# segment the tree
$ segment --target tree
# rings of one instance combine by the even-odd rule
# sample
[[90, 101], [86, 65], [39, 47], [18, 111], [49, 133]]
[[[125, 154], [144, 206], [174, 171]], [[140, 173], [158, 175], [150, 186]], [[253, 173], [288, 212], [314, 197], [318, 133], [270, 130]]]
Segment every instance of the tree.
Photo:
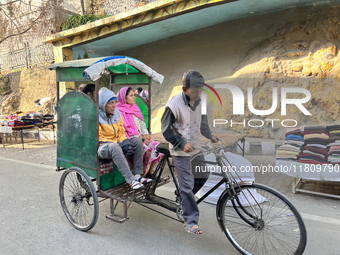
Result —
[[56, 29], [64, 20], [64, 11], [62, 7], [62, 0], [0, 0], [0, 44], [10, 40], [11, 38], [11, 44], [21, 44], [28, 41], [23, 39], [27, 36], [38, 36], [40, 37], [49, 35], [51, 31]]

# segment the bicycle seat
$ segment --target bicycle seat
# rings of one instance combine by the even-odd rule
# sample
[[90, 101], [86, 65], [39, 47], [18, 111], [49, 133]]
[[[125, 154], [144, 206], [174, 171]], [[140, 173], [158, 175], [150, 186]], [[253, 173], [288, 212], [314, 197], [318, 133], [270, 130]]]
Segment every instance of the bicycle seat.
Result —
[[159, 143], [156, 148], [157, 152], [161, 153], [165, 155], [165, 157], [171, 157], [171, 155], [169, 149], [169, 144], [167, 143]]

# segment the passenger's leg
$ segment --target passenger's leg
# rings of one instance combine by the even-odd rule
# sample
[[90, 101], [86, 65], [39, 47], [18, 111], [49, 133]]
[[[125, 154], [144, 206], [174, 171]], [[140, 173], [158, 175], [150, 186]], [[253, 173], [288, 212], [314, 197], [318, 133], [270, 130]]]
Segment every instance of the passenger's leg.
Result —
[[178, 180], [180, 187], [180, 195], [182, 200], [183, 216], [185, 223], [192, 223], [198, 224], [199, 216], [199, 212], [198, 208], [193, 192], [194, 182], [194, 178], [190, 166], [190, 156], [173, 156], [174, 163], [177, 171]]
[[100, 145], [98, 149], [98, 156], [101, 158], [111, 158], [113, 161], [117, 166], [119, 171], [121, 172], [127, 183], [131, 184], [135, 179], [135, 178], [131, 172], [126, 159], [123, 153], [121, 148], [118, 144], [114, 143], [107, 143]]
[[137, 137], [135, 137], [130, 139], [134, 146], [136, 148], [135, 153], [133, 156], [134, 174], [137, 175], [137, 174], [141, 175], [143, 172], [143, 143], [141, 139]]

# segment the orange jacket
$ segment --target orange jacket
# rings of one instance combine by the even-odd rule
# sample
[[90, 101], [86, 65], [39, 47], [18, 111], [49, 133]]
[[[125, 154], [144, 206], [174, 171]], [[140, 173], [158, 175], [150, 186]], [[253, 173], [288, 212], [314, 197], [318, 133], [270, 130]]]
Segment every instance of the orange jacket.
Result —
[[99, 141], [102, 142], [113, 142], [118, 143], [116, 142], [121, 142], [127, 138], [125, 134], [125, 129], [123, 125], [123, 118], [121, 117], [119, 122], [117, 122], [113, 124], [99, 124]]

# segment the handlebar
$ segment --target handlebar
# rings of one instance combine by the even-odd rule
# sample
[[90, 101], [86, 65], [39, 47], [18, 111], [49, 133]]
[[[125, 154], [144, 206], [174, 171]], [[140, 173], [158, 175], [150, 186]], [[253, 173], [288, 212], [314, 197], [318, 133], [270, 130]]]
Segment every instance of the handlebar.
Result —
[[192, 146], [193, 149], [197, 149], [201, 151], [202, 153], [199, 154], [203, 154], [213, 152], [217, 152], [226, 147], [228, 146], [224, 144], [226, 143], [221, 139], [219, 138], [216, 139], [222, 142], [222, 145], [217, 147], [213, 147], [208, 141], [206, 145], [207, 146], [202, 147], [198, 146]]
[[221, 141], [223, 145], [224, 144], [226, 143], [220, 138], [217, 138], [217, 140]]

